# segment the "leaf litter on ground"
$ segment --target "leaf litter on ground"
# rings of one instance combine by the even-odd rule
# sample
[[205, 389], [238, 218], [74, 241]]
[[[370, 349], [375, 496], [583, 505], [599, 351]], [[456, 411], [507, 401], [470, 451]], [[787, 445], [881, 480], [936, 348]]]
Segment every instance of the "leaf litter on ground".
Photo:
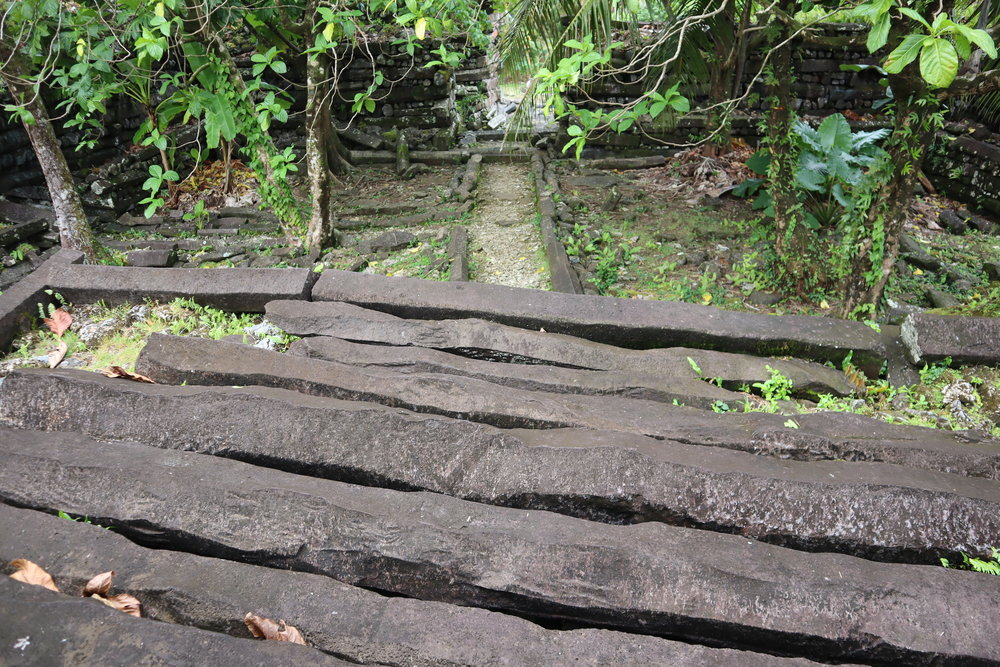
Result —
[[[114, 571], [107, 571], [91, 578], [83, 588], [82, 596], [94, 599], [110, 607], [135, 617], [141, 617], [141, 602], [135, 597], [126, 593], [122, 593], [105, 597], [111, 588]], [[34, 562], [24, 559], [16, 559], [9, 564], [16, 569], [9, 577], [24, 583], [41, 586], [55, 592], [61, 592], [50, 574]]]
[[248, 612], [244, 619], [245, 624], [255, 638], [263, 638], [267, 640], [282, 641], [299, 644], [307, 645], [303, 637], [296, 627], [288, 624], [283, 620], [276, 622], [271, 619]]

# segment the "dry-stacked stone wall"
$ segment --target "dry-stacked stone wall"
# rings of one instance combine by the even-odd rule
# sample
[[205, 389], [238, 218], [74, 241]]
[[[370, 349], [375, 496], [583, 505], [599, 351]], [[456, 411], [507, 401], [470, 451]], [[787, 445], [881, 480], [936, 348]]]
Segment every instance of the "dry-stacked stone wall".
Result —
[[939, 134], [925, 167], [925, 171], [939, 189], [950, 196], [1000, 219], [1000, 135], [981, 126], [969, 126], [958, 123], [948, 123]]
[[[140, 109], [121, 98], [110, 105], [95, 144], [92, 148], [79, 148], [86, 137], [82, 131], [65, 128], [62, 119], [57, 119], [54, 125], [69, 166], [85, 188], [85, 202], [95, 216], [107, 212], [109, 218], [119, 215], [141, 198], [141, 184], [147, 178], [146, 167], [158, 159], [156, 148], [149, 147], [138, 152], [131, 151], [132, 139], [144, 117]], [[3, 113], [0, 117], [0, 193], [30, 201], [47, 201], [49, 197], [44, 178], [39, 168], [30, 142], [20, 123]], [[55, 102], [49, 102], [50, 114], [55, 108]]]

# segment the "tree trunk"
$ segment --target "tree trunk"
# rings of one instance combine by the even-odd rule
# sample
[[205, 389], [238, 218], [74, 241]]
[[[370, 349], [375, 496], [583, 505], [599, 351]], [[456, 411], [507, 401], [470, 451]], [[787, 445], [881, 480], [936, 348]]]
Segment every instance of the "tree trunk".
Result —
[[[724, 109], [720, 105], [728, 98], [732, 83], [733, 69], [732, 64], [737, 44], [729, 39], [718, 33], [715, 37], [716, 45], [714, 51], [713, 65], [709, 74], [709, 90], [708, 105], [710, 109], [707, 120], [707, 131], [719, 131], [702, 149], [702, 154], [708, 157], [717, 157], [728, 150], [731, 139], [731, 125]], [[725, 0], [722, 14], [718, 18], [718, 30], [733, 29], [735, 39], [735, 9], [734, 0]]]
[[28, 135], [44, 176], [52, 202], [62, 247], [77, 250], [83, 253], [88, 263], [96, 263], [98, 258], [93, 234], [86, 217], [80, 195], [40, 95], [29, 85], [23, 81], [28, 72], [20, 58], [12, 55], [4, 45], [0, 45], [0, 56], [7, 64], [2, 73], [2, 78], [15, 102], [24, 102], [26, 111], [35, 119], [32, 123], [24, 123], [25, 130]]
[[[794, 182], [794, 177], [798, 155], [793, 135], [794, 115], [792, 111], [792, 56], [790, 46], [786, 44], [775, 52], [773, 58], [773, 80], [769, 87], [770, 107], [768, 111], [768, 132], [767, 139], [770, 156], [768, 175], [769, 189], [773, 201], [778, 278], [792, 286], [800, 293], [806, 290], [808, 280], [805, 272], [806, 229], [803, 224], [802, 208]], [[782, 29], [778, 37], [779, 42], [785, 41], [790, 34], [786, 24], [782, 23]]]
[[322, 54], [309, 54], [306, 65], [307, 83], [306, 121], [306, 157], [311, 199], [311, 212], [305, 244], [308, 249], [320, 249], [330, 245], [334, 237], [334, 219], [331, 208], [332, 189], [335, 177], [330, 168], [330, 137], [333, 128], [330, 123], [326, 60], [326, 56]]
[[885, 147], [889, 155], [887, 163], [875, 173], [870, 191], [861, 195], [858, 202], [869, 204], [858, 208], [861, 219], [855, 226], [860, 232], [854, 248], [850, 266], [842, 282], [844, 298], [840, 313], [842, 317], [857, 318], [866, 314], [873, 315], [882, 301], [885, 289], [897, 258], [908, 206], [912, 198], [918, 177], [934, 134], [931, 116], [941, 108], [927, 97], [924, 86], [917, 80], [896, 75], [889, 78], [897, 104], [893, 129]]

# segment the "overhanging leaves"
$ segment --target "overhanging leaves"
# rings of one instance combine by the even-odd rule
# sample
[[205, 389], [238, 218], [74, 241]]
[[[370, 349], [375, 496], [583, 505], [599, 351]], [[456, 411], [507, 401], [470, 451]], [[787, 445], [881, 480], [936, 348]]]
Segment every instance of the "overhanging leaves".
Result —
[[920, 52], [920, 73], [924, 80], [934, 88], [947, 88], [957, 76], [959, 62], [957, 50], [950, 42], [942, 38], [932, 38], [925, 41]]

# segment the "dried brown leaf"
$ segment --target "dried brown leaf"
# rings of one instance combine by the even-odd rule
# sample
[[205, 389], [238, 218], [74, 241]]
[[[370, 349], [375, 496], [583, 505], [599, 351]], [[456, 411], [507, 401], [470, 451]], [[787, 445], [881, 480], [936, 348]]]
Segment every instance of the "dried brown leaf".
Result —
[[26, 583], [40, 586], [59, 593], [59, 590], [51, 576], [42, 568], [33, 562], [25, 559], [16, 559], [9, 564], [17, 569], [10, 577], [14, 579]]
[[68, 351], [68, 344], [60, 340], [58, 347], [48, 353], [49, 364], [49, 368], [56, 368], [64, 359]]
[[95, 595], [105, 595], [111, 587], [114, 571], [109, 571], [97, 575], [87, 582], [82, 593], [84, 597]]
[[97, 594], [92, 594], [91, 599], [97, 600], [110, 607], [135, 617], [141, 617], [141, 604], [139, 600], [130, 594], [119, 594], [105, 598]]
[[44, 318], [43, 321], [48, 327], [57, 337], [61, 337], [69, 328], [73, 321], [72, 317], [64, 308], [60, 307], [52, 312], [50, 318]]
[[263, 638], [267, 640], [282, 641], [305, 645], [306, 643], [300, 632], [293, 626], [289, 625], [283, 620], [276, 622], [271, 619], [253, 614], [248, 612], [244, 619], [244, 621], [254, 638]]
[[143, 383], [155, 384], [155, 381], [148, 377], [138, 374], [130, 372], [119, 366], [110, 366], [110, 367], [101, 371], [105, 376], [112, 378], [121, 378]]

